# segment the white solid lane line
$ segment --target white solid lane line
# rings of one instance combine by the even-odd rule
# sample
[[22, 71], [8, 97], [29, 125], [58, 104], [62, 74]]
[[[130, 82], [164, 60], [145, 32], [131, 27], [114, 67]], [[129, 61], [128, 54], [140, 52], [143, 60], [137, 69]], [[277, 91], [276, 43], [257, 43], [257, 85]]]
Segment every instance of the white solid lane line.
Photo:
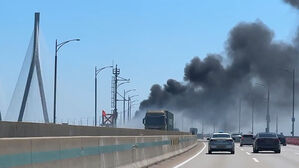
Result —
[[240, 148], [241, 151], [244, 151], [244, 149]]
[[203, 152], [206, 147], [205, 143], [203, 143], [204, 145], [203, 149], [201, 150], [196, 154], [190, 158], [183, 162], [173, 167], [174, 168], [178, 168], [182, 166], [196, 157]]
[[257, 158], [252, 158], [254, 161], [258, 163], [260, 161], [256, 159]]

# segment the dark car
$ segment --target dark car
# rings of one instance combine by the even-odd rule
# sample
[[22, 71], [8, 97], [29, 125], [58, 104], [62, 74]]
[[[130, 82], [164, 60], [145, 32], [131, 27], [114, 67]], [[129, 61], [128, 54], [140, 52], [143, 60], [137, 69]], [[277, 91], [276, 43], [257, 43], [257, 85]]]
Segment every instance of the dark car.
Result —
[[241, 138], [240, 144], [241, 148], [243, 145], [253, 145], [254, 139], [253, 135], [251, 134], [243, 134]]
[[286, 146], [286, 139], [284, 135], [282, 134], [277, 134], [278, 137], [280, 141], [280, 145], [281, 144], [284, 146]]
[[258, 153], [260, 151], [274, 151], [276, 153], [280, 153], [281, 151], [279, 138], [278, 138], [277, 134], [273, 133], [258, 133], [256, 136], [256, 137], [253, 144], [253, 151], [254, 153]]

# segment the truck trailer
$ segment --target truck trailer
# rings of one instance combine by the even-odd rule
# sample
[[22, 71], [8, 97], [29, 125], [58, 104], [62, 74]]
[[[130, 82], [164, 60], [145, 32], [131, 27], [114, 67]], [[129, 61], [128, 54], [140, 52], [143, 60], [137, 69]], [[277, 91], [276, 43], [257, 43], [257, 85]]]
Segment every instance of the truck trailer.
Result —
[[172, 131], [174, 128], [174, 117], [173, 113], [170, 112], [166, 110], [163, 110], [159, 111], [147, 111], [147, 112], [144, 119], [143, 118], [143, 123], [145, 127], [145, 129], [150, 129], [165, 130]]

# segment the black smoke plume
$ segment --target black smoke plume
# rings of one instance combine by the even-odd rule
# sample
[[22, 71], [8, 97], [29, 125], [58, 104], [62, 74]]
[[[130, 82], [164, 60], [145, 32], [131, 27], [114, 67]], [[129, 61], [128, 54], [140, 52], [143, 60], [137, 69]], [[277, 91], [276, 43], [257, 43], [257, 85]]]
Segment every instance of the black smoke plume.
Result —
[[[250, 116], [252, 104], [254, 103], [255, 118], [259, 121], [265, 122], [266, 107], [265, 100], [267, 86], [270, 90], [270, 110], [271, 114], [278, 112], [289, 114], [291, 110], [292, 76], [290, 72], [286, 71], [294, 68], [298, 68], [299, 58], [299, 53], [296, 42], [290, 44], [278, 41], [274, 41], [274, 32], [260, 21], [250, 23], [241, 23], [237, 25], [230, 31], [228, 39], [225, 46], [226, 56], [215, 54], [209, 54], [203, 60], [196, 56], [185, 66], [184, 73], [184, 81], [180, 82], [170, 78], [164, 86], [157, 85], [153, 85], [148, 99], [142, 101], [135, 117], [144, 116], [145, 112], [150, 109], [167, 109], [177, 114], [183, 114], [185, 117], [200, 121], [204, 121], [211, 126], [216, 123], [217, 127], [223, 130], [236, 130], [238, 121], [237, 119], [240, 101], [241, 101], [242, 114], [244, 122], [249, 124], [251, 120]], [[255, 83], [262, 83], [265, 87], [260, 86]], [[223, 61], [225, 57], [229, 60], [225, 62]], [[298, 40], [298, 37], [293, 38]]]
[[299, 9], [299, 0], [285, 0], [283, 1], [292, 5], [292, 6], [298, 9]]

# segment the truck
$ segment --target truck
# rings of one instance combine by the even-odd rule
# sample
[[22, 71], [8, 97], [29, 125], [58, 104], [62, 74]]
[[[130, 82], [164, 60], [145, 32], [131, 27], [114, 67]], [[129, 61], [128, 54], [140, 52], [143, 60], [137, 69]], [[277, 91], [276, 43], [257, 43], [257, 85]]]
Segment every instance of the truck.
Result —
[[143, 123], [145, 127], [145, 129], [151, 129], [162, 130], [173, 131], [174, 127], [174, 114], [166, 110], [163, 110], [159, 111], [147, 111], [145, 115], [145, 118], [143, 119]]
[[193, 135], [197, 135], [198, 133], [198, 129], [196, 128], [190, 128], [190, 133]]

